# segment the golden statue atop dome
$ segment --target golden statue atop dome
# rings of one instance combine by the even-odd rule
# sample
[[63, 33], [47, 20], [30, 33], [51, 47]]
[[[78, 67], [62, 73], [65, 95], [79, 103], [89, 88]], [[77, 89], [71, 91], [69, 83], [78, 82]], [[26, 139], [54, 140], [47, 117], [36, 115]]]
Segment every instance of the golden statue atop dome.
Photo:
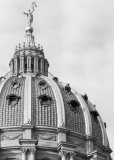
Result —
[[27, 14], [27, 23], [30, 27], [33, 21], [33, 14], [32, 14], [34, 11], [36, 6], [37, 8], [36, 2], [32, 2], [31, 9], [32, 7], [32, 11], [31, 12], [29, 8], [28, 13], [23, 12], [26, 16]]

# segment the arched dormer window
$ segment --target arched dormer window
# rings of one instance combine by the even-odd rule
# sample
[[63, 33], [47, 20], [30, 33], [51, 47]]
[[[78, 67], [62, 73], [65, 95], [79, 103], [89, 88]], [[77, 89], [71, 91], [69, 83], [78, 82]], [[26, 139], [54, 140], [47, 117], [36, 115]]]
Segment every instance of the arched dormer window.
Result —
[[14, 94], [11, 94], [6, 97], [8, 101], [8, 105], [13, 106], [15, 106], [18, 102], [20, 98], [21, 97]]
[[80, 103], [76, 100], [72, 100], [67, 103], [70, 105], [70, 109], [75, 113], [79, 111], [79, 109]]
[[52, 98], [50, 96], [46, 95], [41, 95], [37, 98], [40, 100], [41, 105], [46, 106], [50, 105], [52, 100]]

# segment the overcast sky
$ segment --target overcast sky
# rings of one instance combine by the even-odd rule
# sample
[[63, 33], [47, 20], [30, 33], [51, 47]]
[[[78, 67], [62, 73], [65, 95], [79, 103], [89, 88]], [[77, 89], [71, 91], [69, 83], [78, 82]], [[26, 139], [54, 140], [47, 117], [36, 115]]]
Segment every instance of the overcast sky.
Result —
[[[114, 149], [114, 105], [114, 1], [112, 0], [46, 0], [37, 0], [37, 7], [34, 13], [34, 21], [33, 25], [36, 45], [40, 44], [44, 47], [45, 55], [48, 60], [50, 64], [49, 72], [58, 77], [60, 81], [68, 83], [76, 89], [79, 93], [83, 94], [87, 93], [90, 101], [95, 104], [97, 109], [102, 117], [103, 121], [107, 123], [107, 131], [110, 144], [113, 151]], [[22, 45], [24, 37], [27, 19], [23, 12], [27, 12], [31, 5], [31, 0], [4, 0], [0, 2], [0, 76], [5, 75], [9, 70], [9, 62], [13, 55], [15, 50], [15, 46], [21, 43]], [[112, 153], [112, 157], [114, 158], [114, 153]]]

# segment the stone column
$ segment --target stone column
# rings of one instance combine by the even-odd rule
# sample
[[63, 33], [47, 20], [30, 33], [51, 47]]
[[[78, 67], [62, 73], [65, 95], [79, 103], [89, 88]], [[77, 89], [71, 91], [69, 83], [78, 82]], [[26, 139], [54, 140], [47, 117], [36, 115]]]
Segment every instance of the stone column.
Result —
[[27, 149], [21, 148], [22, 154], [22, 160], [26, 160], [26, 155]]
[[27, 59], [27, 72], [31, 72], [31, 56], [28, 56]]
[[21, 57], [20, 58], [20, 72], [24, 72], [24, 56], [23, 56]]
[[68, 153], [70, 154], [70, 160], [74, 160], [74, 158], [76, 154], [77, 153], [72, 152]]
[[66, 160], [66, 157], [68, 153], [67, 151], [62, 151], [62, 149], [59, 153], [60, 157], [61, 155], [61, 160]]
[[36, 57], [34, 57], [34, 72], [38, 72], [38, 58]]
[[30, 148], [29, 150], [31, 154], [31, 160], [35, 160], [35, 153], [36, 149], [34, 148]]
[[41, 73], [44, 73], [44, 59], [41, 59], [40, 64]]

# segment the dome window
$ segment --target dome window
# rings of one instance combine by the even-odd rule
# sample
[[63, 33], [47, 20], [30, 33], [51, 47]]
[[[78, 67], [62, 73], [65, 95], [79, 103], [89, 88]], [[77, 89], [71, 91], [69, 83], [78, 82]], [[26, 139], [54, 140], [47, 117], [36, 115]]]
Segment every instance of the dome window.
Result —
[[41, 95], [41, 97], [40, 95], [38, 99], [40, 99], [40, 101], [41, 105], [46, 106], [50, 105], [51, 103], [52, 98], [49, 96], [45, 95]]
[[15, 89], [19, 87], [20, 85], [20, 83], [15, 79], [14, 79], [11, 84], [12, 88]]
[[95, 110], [91, 111], [90, 112], [93, 117], [95, 122], [99, 122], [98, 121], [97, 117], [99, 116], [98, 112]]
[[15, 106], [18, 102], [20, 98], [20, 97], [14, 94], [11, 94], [6, 97], [8, 101], [8, 105], [13, 106]]
[[67, 84], [66, 84], [65, 88], [64, 88], [67, 93], [71, 93], [71, 88], [69, 83]]
[[71, 100], [71, 101], [67, 103], [70, 105], [70, 109], [75, 113], [79, 111], [79, 109], [80, 103], [76, 100]]
[[47, 81], [42, 80], [39, 82], [39, 86], [43, 89], [46, 89], [48, 86], [46, 82]]

